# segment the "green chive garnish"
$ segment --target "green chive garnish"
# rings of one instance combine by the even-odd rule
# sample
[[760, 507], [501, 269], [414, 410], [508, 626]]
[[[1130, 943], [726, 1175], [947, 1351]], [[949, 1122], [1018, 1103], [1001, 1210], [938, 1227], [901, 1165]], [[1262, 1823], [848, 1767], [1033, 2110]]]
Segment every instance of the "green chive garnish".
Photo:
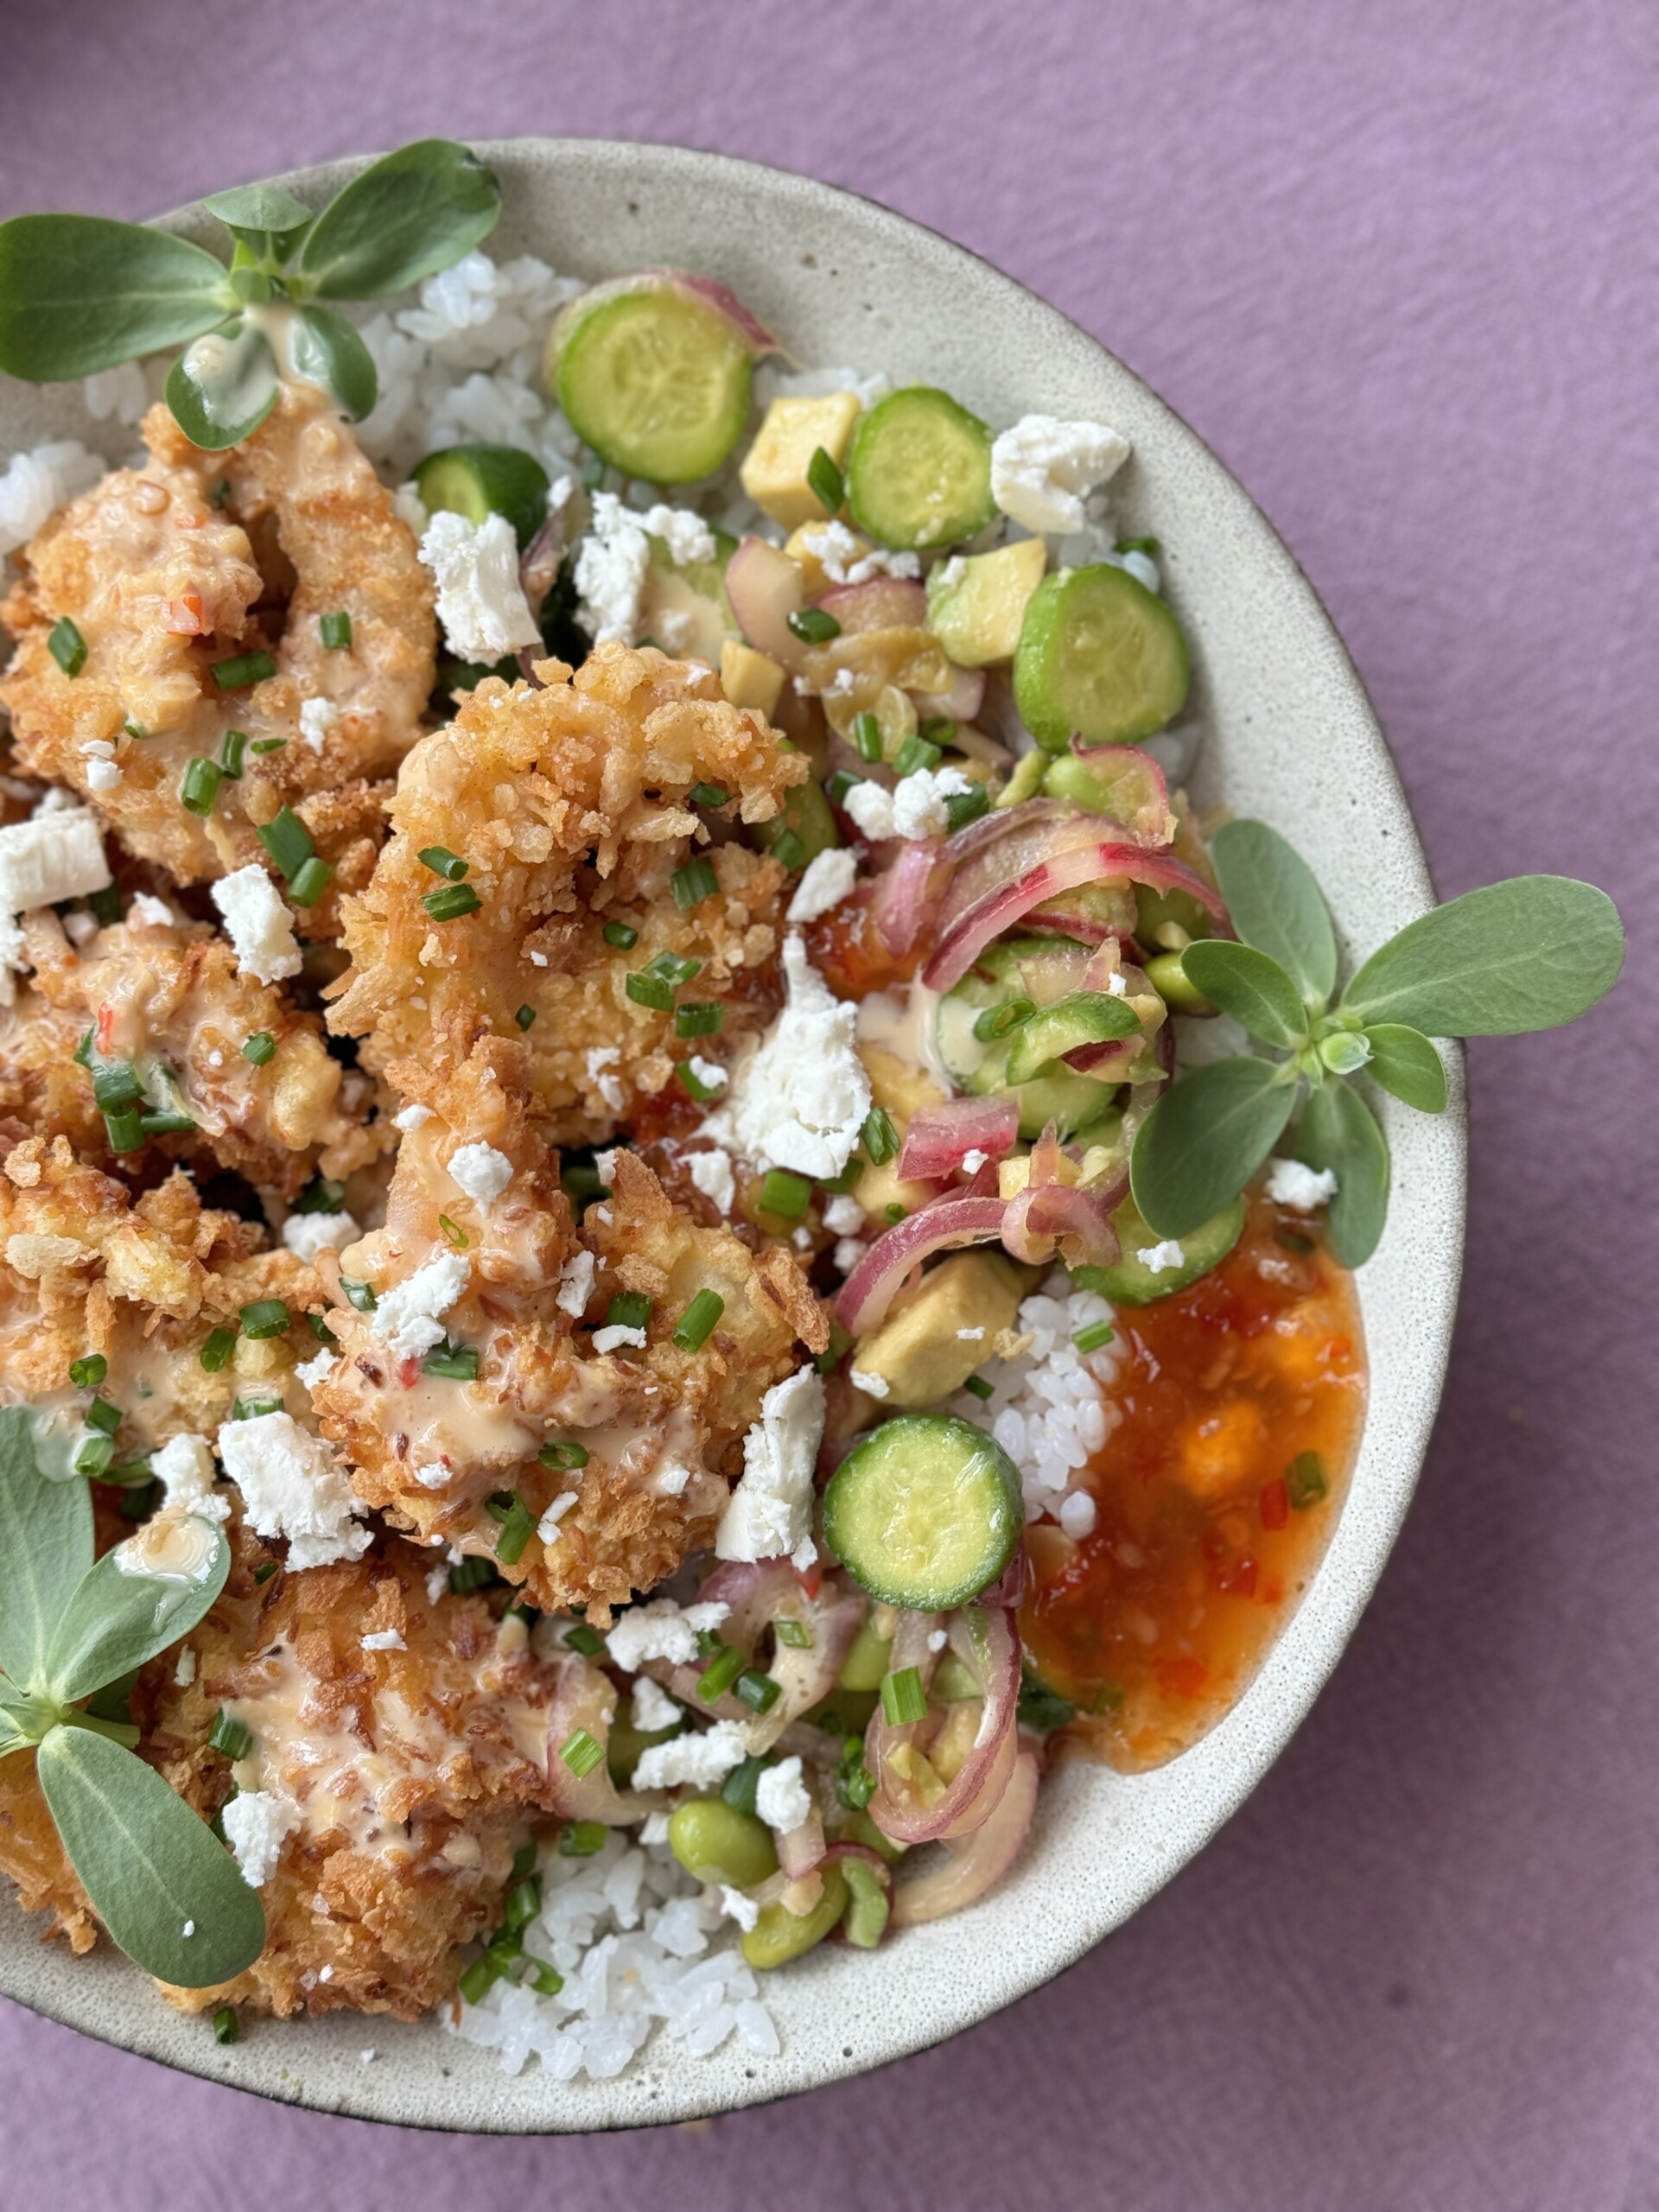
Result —
[[851, 726], [851, 733], [855, 747], [861, 758], [870, 763], [879, 762], [882, 756], [882, 735], [878, 720], [874, 712], [866, 709], [854, 715]]
[[773, 1621], [774, 1638], [779, 1646], [802, 1649], [812, 1648], [812, 1639], [810, 1630], [804, 1623], [785, 1616]]
[[157, 1111], [140, 1114], [140, 1133], [144, 1138], [187, 1133], [194, 1129], [197, 1125], [191, 1116], [179, 1111]]
[[423, 1372], [438, 1378], [470, 1382], [477, 1379], [480, 1368], [480, 1355], [476, 1348], [454, 1346], [446, 1344], [428, 1354], [422, 1362]]
[[653, 957], [646, 964], [644, 972], [676, 988], [690, 982], [700, 972], [702, 963], [696, 958], [665, 950]]
[[228, 478], [220, 478], [214, 482], [209, 493], [209, 503], [215, 511], [222, 511], [231, 497], [231, 485]]
[[699, 1002], [678, 1005], [675, 1012], [676, 1037], [684, 1039], [719, 1034], [723, 1024], [723, 1007], [717, 1003]]
[[1103, 1320], [1074, 1332], [1072, 1341], [1077, 1351], [1085, 1354], [1092, 1352], [1114, 1340], [1115, 1330], [1111, 1322]]
[[239, 1396], [233, 1402], [231, 1416], [233, 1422], [251, 1420], [283, 1410], [281, 1393], [266, 1390], [253, 1392], [245, 1398]]
[[438, 1220], [440, 1229], [452, 1246], [458, 1249], [466, 1249], [469, 1241], [466, 1234], [452, 1218], [446, 1214], [440, 1214]]
[[706, 1703], [713, 1703], [729, 1690], [745, 1669], [746, 1662], [741, 1650], [721, 1642], [709, 1664], [697, 1681], [697, 1694]]
[[451, 883], [462, 881], [468, 873], [470, 863], [446, 847], [432, 846], [420, 850], [417, 857], [426, 868]]
[[932, 768], [941, 757], [940, 747], [917, 734], [907, 737], [901, 745], [893, 762], [895, 776], [903, 779], [920, 770]]
[[213, 2030], [216, 2042], [222, 2045], [234, 2044], [238, 2040], [239, 2030], [238, 2016], [234, 2006], [227, 2004], [218, 2008], [213, 2016]]
[[639, 931], [622, 920], [612, 920], [605, 925], [602, 932], [604, 941], [614, 949], [624, 950], [631, 950], [638, 940]]
[[624, 978], [625, 995], [633, 1002], [659, 1012], [671, 1012], [674, 1005], [673, 987], [660, 977], [641, 971], [632, 971]]
[[271, 1579], [278, 1571], [278, 1562], [273, 1560], [266, 1560], [253, 1570], [252, 1579], [256, 1586], [262, 1586]]
[[973, 1375], [966, 1378], [963, 1387], [982, 1401], [988, 1400], [994, 1394], [994, 1385], [982, 1376]]
[[761, 1211], [791, 1219], [800, 1219], [806, 1213], [811, 1197], [811, 1184], [808, 1179], [786, 1170], [774, 1169], [767, 1172], [762, 1183], [759, 1203]]
[[536, 1009], [527, 1002], [519, 1007], [514, 1017], [517, 1027], [523, 1032], [527, 1032], [533, 1025], [537, 1018]]
[[683, 911], [687, 911], [707, 899], [718, 893], [719, 883], [712, 861], [706, 856], [699, 855], [675, 871], [671, 880], [671, 887], [677, 906]]
[[239, 730], [227, 729], [221, 742], [219, 763], [225, 775], [238, 779], [242, 772], [244, 754], [249, 741], [247, 733]]
[[577, 1821], [568, 1825], [562, 1830], [557, 1847], [561, 1857], [587, 1857], [595, 1855], [602, 1849], [609, 1831], [604, 1824], [597, 1821]]
[[96, 1388], [107, 1377], [108, 1363], [106, 1357], [100, 1354], [89, 1354], [76, 1359], [70, 1363], [69, 1373], [72, 1384], [78, 1388]]
[[376, 1295], [372, 1286], [365, 1281], [354, 1281], [341, 1275], [340, 1287], [349, 1303], [359, 1312], [368, 1313], [375, 1310], [377, 1303]]
[[269, 1031], [261, 1031], [251, 1034], [245, 1039], [241, 1049], [243, 1057], [255, 1066], [264, 1066], [274, 1058], [276, 1048], [274, 1038]]
[[208, 1738], [210, 1747], [224, 1753], [234, 1762], [246, 1758], [252, 1747], [254, 1739], [252, 1732], [245, 1723], [221, 1707], [218, 1712]]
[[288, 740], [281, 737], [269, 737], [252, 741], [250, 750], [257, 754], [268, 754], [285, 748]]
[[787, 626], [793, 635], [804, 642], [816, 645], [828, 643], [841, 633], [841, 625], [834, 616], [820, 607], [807, 607], [791, 613], [786, 618]]
[[200, 756], [194, 756], [188, 762], [179, 791], [180, 802], [185, 810], [203, 817], [211, 813], [225, 772], [218, 763]]
[[149, 731], [138, 723], [132, 717], [129, 716], [123, 722], [123, 732], [135, 741], [144, 741], [149, 734]]
[[449, 1569], [448, 1586], [452, 1594], [463, 1594], [490, 1585], [499, 1580], [492, 1562], [484, 1557], [474, 1555], [454, 1563]]
[[874, 1166], [881, 1166], [895, 1157], [899, 1148], [898, 1134], [890, 1116], [886, 1109], [877, 1107], [866, 1117], [861, 1134], [868, 1156]]
[[722, 787], [711, 782], [702, 781], [693, 786], [688, 795], [690, 802], [696, 805], [713, 809], [723, 808], [729, 801], [729, 793]]
[[969, 791], [947, 793], [944, 801], [948, 829], [953, 834], [990, 810], [990, 799], [988, 791], [983, 783], [975, 782]]
[[486, 1500], [486, 1510], [500, 1526], [495, 1548], [495, 1557], [505, 1565], [518, 1563], [536, 1529], [536, 1521], [524, 1500], [515, 1491], [492, 1493]]
[[88, 894], [86, 903], [90, 911], [101, 925], [122, 921], [125, 910], [119, 885], [111, 883], [100, 890]]
[[537, 1454], [538, 1462], [543, 1466], [554, 1471], [570, 1471], [588, 1465], [590, 1455], [586, 1447], [573, 1440], [554, 1440], [543, 1444]]
[[1298, 1455], [1287, 1469], [1285, 1478], [1291, 1505], [1297, 1510], [1304, 1510], [1322, 1499], [1328, 1494], [1328, 1486], [1319, 1455], [1313, 1452], [1306, 1452]]
[[345, 1185], [338, 1180], [320, 1176], [306, 1185], [294, 1202], [293, 1211], [308, 1215], [334, 1215], [344, 1210]]
[[831, 804], [837, 808], [843, 808], [849, 792], [864, 779], [849, 770], [840, 769], [830, 777], [825, 785], [826, 793]]
[[567, 1647], [586, 1657], [597, 1657], [605, 1649], [604, 1639], [592, 1628], [584, 1623], [578, 1623], [565, 1631], [563, 1640]]
[[315, 849], [309, 832], [290, 807], [284, 804], [271, 820], [257, 830], [258, 839], [284, 879], [291, 882], [305, 862], [314, 855]]
[[199, 1362], [203, 1370], [209, 1372], [219, 1372], [226, 1365], [234, 1350], [237, 1332], [224, 1326], [217, 1326], [211, 1331], [200, 1352]]
[[918, 1669], [914, 1666], [883, 1676], [880, 1685], [880, 1697], [884, 1716], [889, 1726], [897, 1726], [918, 1721], [925, 1716], [926, 1700]]
[[689, 1061], [682, 1061], [676, 1064], [677, 1073], [689, 1094], [699, 1103], [709, 1103], [718, 1096], [721, 1086], [705, 1084], [696, 1074]]
[[806, 471], [806, 481], [824, 511], [826, 517], [834, 517], [839, 511], [846, 496], [842, 470], [825, 448], [819, 445], [814, 451]]
[[252, 1302], [240, 1309], [240, 1321], [243, 1333], [251, 1339], [274, 1338], [286, 1333], [290, 1325], [289, 1311], [285, 1300], [272, 1298]]
[[773, 841], [771, 849], [772, 855], [788, 872], [794, 872], [803, 866], [806, 859], [806, 848], [801, 837], [792, 830], [786, 830]]
[[295, 873], [289, 884], [289, 898], [295, 906], [306, 909], [315, 905], [335, 872], [332, 866], [315, 855], [306, 860]]
[[756, 1669], [747, 1668], [740, 1675], [734, 1687], [734, 1695], [758, 1713], [766, 1713], [781, 1694], [781, 1685], [772, 1676]]
[[326, 1345], [335, 1346], [339, 1341], [330, 1328], [324, 1315], [320, 1313], [308, 1313], [305, 1318], [308, 1327], [315, 1340]]
[[698, 1291], [685, 1310], [672, 1333], [671, 1340], [677, 1347], [690, 1354], [700, 1350], [723, 1313], [725, 1302], [719, 1294], [705, 1287]]
[[122, 1417], [120, 1408], [106, 1399], [98, 1396], [86, 1410], [85, 1419], [88, 1427], [112, 1438], [118, 1431]]
[[115, 1448], [113, 1440], [108, 1437], [94, 1435], [85, 1439], [77, 1451], [73, 1464], [76, 1472], [87, 1476], [102, 1477], [113, 1462]]
[[66, 615], [56, 622], [48, 635], [48, 650], [66, 677], [73, 678], [82, 671], [87, 659], [88, 649], [81, 632], [73, 620]]
[[444, 922], [461, 918], [478, 910], [482, 903], [476, 890], [467, 884], [457, 883], [423, 896], [422, 904], [434, 920]]
[[579, 1727], [560, 1747], [559, 1756], [567, 1767], [579, 1780], [593, 1771], [604, 1757], [603, 1748], [588, 1730]]
[[648, 1325], [652, 1302], [647, 1294], [632, 1292], [623, 1292], [613, 1294], [609, 1302], [604, 1325], [643, 1330]]
[[349, 650], [353, 641], [352, 617], [346, 611], [324, 613], [319, 619], [319, 629], [321, 643], [326, 650]]
[[276, 662], [272, 655], [264, 651], [256, 651], [219, 661], [213, 665], [212, 672], [216, 686], [222, 691], [251, 685], [266, 680], [276, 673]]

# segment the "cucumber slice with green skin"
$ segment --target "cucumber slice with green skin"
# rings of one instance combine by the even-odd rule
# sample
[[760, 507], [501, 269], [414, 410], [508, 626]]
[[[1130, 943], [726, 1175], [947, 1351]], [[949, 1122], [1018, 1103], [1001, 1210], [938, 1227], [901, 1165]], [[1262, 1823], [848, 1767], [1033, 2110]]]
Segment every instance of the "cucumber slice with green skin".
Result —
[[546, 473], [533, 456], [518, 448], [486, 445], [465, 445], [442, 449], [427, 456], [417, 467], [413, 478], [429, 512], [454, 512], [479, 526], [493, 513], [501, 513], [512, 523], [522, 552], [545, 522], [550, 484]]
[[838, 1467], [823, 1496], [823, 1530], [831, 1550], [870, 1596], [903, 1609], [944, 1611], [963, 1605], [999, 1579], [1020, 1541], [1025, 1515], [1018, 1470], [991, 1437], [966, 1421], [916, 1414], [889, 1420], [858, 1443]]
[[1038, 1012], [1012, 1033], [1006, 1072], [1007, 1081], [1016, 1085], [1030, 1081], [1066, 1052], [1090, 1044], [1116, 1041], [1140, 1033], [1140, 1021], [1126, 1000], [1100, 992], [1071, 992], [1051, 1006]]
[[664, 287], [629, 291], [598, 301], [563, 337], [556, 372], [556, 398], [574, 429], [601, 459], [631, 476], [664, 485], [690, 482], [715, 473], [736, 446], [748, 418], [752, 391], [752, 351], [729, 319], [691, 294]]
[[1016, 1085], [1009, 1079], [1009, 1058], [1018, 1027], [999, 1039], [976, 1037], [974, 1025], [983, 1014], [1024, 998], [1043, 1010], [1076, 989], [1090, 956], [1090, 949], [1067, 938], [1027, 938], [995, 944], [982, 953], [969, 973], [939, 1001], [935, 1017], [936, 1040], [942, 1062], [957, 1086], [972, 1096], [1013, 1090], [1019, 1102], [1020, 1136], [1034, 1140], [1052, 1120], [1064, 1138], [1101, 1119], [1111, 1104], [1115, 1087], [1058, 1065]]
[[1112, 1267], [1083, 1267], [1070, 1271], [1077, 1287], [1096, 1292], [1117, 1306], [1144, 1306], [1185, 1289], [1218, 1265], [1237, 1243], [1245, 1223], [1245, 1202], [1242, 1196], [1180, 1240], [1184, 1264], [1154, 1274], [1135, 1256], [1137, 1252], [1163, 1242], [1146, 1225], [1131, 1200], [1127, 1198], [1111, 1217], [1122, 1249], [1121, 1260]]
[[1014, 695], [1020, 717], [1040, 747], [1057, 753], [1065, 751], [1074, 733], [1090, 743], [1134, 742], [1165, 727], [1185, 702], [1190, 678], [1190, 657], [1181, 627], [1166, 603], [1119, 567], [1103, 562], [1045, 577], [1028, 602], [1014, 664]]
[[862, 416], [854, 435], [845, 470], [848, 507], [856, 525], [869, 537], [888, 547], [920, 550], [957, 543], [975, 535], [994, 519], [996, 512], [990, 486], [991, 430], [941, 390], [916, 385], [894, 391]]

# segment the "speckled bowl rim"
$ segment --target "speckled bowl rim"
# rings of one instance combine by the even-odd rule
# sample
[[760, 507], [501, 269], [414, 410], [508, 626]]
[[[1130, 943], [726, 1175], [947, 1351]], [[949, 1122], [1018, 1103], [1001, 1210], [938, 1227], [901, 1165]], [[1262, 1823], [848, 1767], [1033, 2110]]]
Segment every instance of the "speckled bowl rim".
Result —
[[[1262, 1669], [1232, 1713], [1189, 1754], [1151, 1776], [1126, 1778], [1072, 1762], [1046, 1783], [1031, 1846], [1014, 1875], [967, 1915], [918, 1930], [875, 1955], [817, 1952], [766, 1988], [785, 2041], [779, 2059], [688, 2058], [662, 2035], [614, 2082], [555, 2084], [532, 2063], [517, 2078], [429, 2021], [413, 2026], [352, 2016], [251, 2026], [244, 2042], [220, 2047], [202, 2019], [179, 2016], [106, 1944], [84, 1961], [44, 1943], [10, 1897], [0, 1906], [0, 1993], [81, 2033], [195, 2075], [322, 2112], [451, 2132], [526, 2133], [607, 2130], [706, 2117], [844, 2080], [938, 2043], [1031, 1993], [1075, 1963], [1173, 1877], [1241, 1804], [1288, 1742], [1337, 1662], [1381, 1573], [1411, 1499], [1438, 1406], [1455, 1319], [1467, 1189], [1462, 1055], [1451, 1052], [1449, 1110], [1434, 1122], [1380, 1102], [1395, 1155], [1395, 1198], [1385, 1243], [1358, 1281], [1372, 1366], [1372, 1401], [1348, 1498], [1320, 1567]], [[1113, 407], [1154, 482], [1145, 504], [1162, 518], [1170, 590], [1193, 627], [1201, 683], [1216, 715], [1198, 782], [1227, 794], [1237, 785], [1306, 850], [1331, 891], [1339, 935], [1373, 943], [1433, 903], [1433, 888], [1405, 797], [1361, 679], [1312, 585], [1261, 509], [1174, 410], [1079, 327], [982, 258], [874, 202], [783, 170], [674, 146], [594, 140], [474, 142], [503, 178], [507, 209], [493, 249], [532, 250], [588, 276], [676, 257], [715, 268], [765, 314], [767, 292], [793, 281], [806, 319], [823, 317], [822, 256], [892, 267], [891, 306], [862, 305], [887, 334], [869, 346], [848, 336], [816, 356], [936, 378], [982, 408]], [[74, 388], [38, 391], [0, 380], [0, 455], [53, 435], [79, 435], [114, 456], [128, 435], [90, 424]], [[929, 296], [978, 308], [1011, 358], [986, 352], [979, 321], [958, 364], [937, 328], [913, 364], [902, 361]], [[541, 190], [587, 197], [594, 236], [637, 251], [554, 248], [547, 216], [524, 223], [521, 204]], [[317, 203], [372, 156], [298, 170], [279, 180]], [[1172, 489], [1206, 507], [1203, 527], [1187, 543], [1166, 533]], [[1267, 669], [1252, 657], [1254, 618], [1287, 629], [1294, 648]], [[1203, 572], [1211, 551], [1237, 607], [1229, 626]], [[214, 228], [195, 208], [164, 219], [169, 227], [207, 236]]]

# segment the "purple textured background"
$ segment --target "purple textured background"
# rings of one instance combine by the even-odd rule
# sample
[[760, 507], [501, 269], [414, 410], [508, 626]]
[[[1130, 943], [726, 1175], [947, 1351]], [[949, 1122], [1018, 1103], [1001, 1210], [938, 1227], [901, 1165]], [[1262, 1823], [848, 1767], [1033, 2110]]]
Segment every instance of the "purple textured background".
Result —
[[978, 250], [1063, 307], [1147, 376], [1230, 461], [1300, 553], [1353, 650], [1389, 731], [1443, 893], [1532, 868], [1593, 876], [1621, 899], [1635, 951], [1617, 1000], [1567, 1037], [1475, 1048], [1473, 1229], [1455, 1372], [1421, 1497], [1381, 1592], [1312, 1721], [1242, 1815], [1169, 1891], [1062, 1981], [950, 2045], [870, 2080], [695, 2130], [556, 2142], [407, 2136], [261, 2104], [158, 2071], [0, 2005], [0, 2203], [185, 2212], [556, 2202], [927, 2211], [976, 2199], [1080, 2209], [1611, 2212], [1659, 2204], [1659, 1877], [1652, 1479], [1659, 1414], [1649, 1327], [1656, 1162], [1639, 1044], [1655, 1024], [1655, 429], [1659, 18], [1650, 0], [1165, 1], [908, 8], [892, 0], [511, 5], [511, 0], [293, 0], [262, 16], [183, 0], [92, 0], [28, 10], [0, 6], [0, 214], [66, 205], [132, 216], [291, 164], [428, 134], [563, 133], [675, 139], [812, 172], [889, 203]]

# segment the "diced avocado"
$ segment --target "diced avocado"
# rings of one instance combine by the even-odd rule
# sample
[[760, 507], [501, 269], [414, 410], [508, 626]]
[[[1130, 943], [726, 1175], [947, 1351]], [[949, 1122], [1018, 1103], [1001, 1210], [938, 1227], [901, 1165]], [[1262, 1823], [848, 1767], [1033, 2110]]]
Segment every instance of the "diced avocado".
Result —
[[822, 447], [838, 465], [843, 461], [861, 407], [858, 397], [848, 391], [813, 397], [780, 397], [772, 403], [739, 472], [745, 492], [770, 518], [790, 531], [808, 521], [824, 519], [824, 508], [808, 481], [808, 470], [815, 452]]
[[752, 709], [769, 720], [775, 711], [786, 675], [781, 664], [740, 639], [727, 638], [721, 641], [718, 666], [726, 697], [734, 707]]
[[[848, 1363], [852, 1370], [881, 1376], [889, 1385], [882, 1407], [914, 1410], [930, 1408], [951, 1395], [986, 1360], [993, 1338], [1015, 1319], [1025, 1286], [1012, 1262], [991, 1252], [974, 1251], [948, 1257], [924, 1275], [915, 1294], [893, 1309], [875, 1332], [858, 1344]], [[966, 1328], [984, 1332], [965, 1339], [959, 1332]]]
[[1217, 1266], [1237, 1243], [1244, 1225], [1245, 1205], [1242, 1196], [1179, 1240], [1182, 1262], [1155, 1273], [1136, 1255], [1163, 1243], [1146, 1224], [1130, 1198], [1126, 1198], [1111, 1217], [1122, 1249], [1119, 1262], [1112, 1267], [1082, 1267], [1071, 1271], [1077, 1287], [1095, 1291], [1116, 1305], [1145, 1306], [1184, 1289]]
[[965, 667], [982, 667], [1011, 660], [1018, 644], [1027, 604], [1045, 574], [1047, 550], [1042, 538], [1029, 538], [979, 555], [958, 556], [937, 566], [927, 582], [928, 625], [954, 663]]

